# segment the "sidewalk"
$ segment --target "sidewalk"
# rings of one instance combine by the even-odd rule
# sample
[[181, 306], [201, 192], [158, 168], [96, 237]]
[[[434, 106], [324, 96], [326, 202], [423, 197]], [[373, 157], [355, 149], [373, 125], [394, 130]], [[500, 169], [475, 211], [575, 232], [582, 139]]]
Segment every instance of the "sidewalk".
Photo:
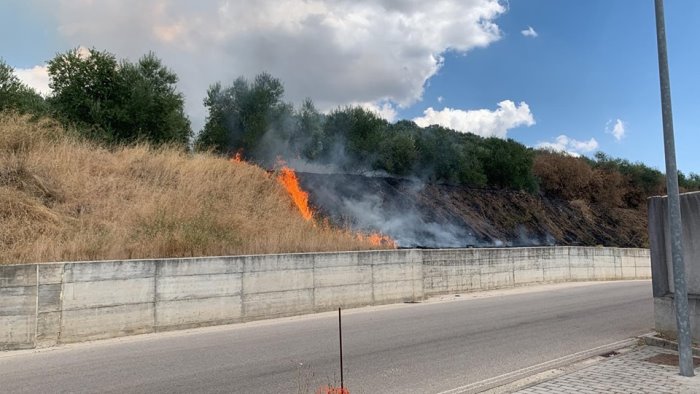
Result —
[[677, 352], [656, 347], [643, 345], [635, 348], [626, 353], [613, 356], [605, 360], [584, 368], [532, 386], [516, 392], [522, 394], [582, 393], [700, 393], [700, 370], [696, 361], [695, 377], [685, 378], [678, 375], [679, 370], [677, 365], [664, 365], [663, 362], [673, 362], [674, 357], [677, 363]]

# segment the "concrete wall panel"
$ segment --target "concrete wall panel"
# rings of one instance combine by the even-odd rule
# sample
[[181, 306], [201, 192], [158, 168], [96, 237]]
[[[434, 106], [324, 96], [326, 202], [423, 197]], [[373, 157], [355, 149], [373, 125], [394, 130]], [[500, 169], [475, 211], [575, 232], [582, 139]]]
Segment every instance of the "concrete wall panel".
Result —
[[63, 284], [63, 309], [67, 310], [140, 303], [153, 302], [155, 290], [154, 278], [145, 277], [147, 278], [135, 278], [124, 280], [100, 280], [88, 282], [83, 281], [79, 282], [69, 282]]
[[357, 266], [341, 266], [331, 267], [315, 268], [313, 273], [314, 277], [314, 287], [322, 287], [345, 286], [353, 284], [372, 284], [372, 266], [367, 265]]
[[38, 306], [38, 312], [55, 312], [61, 310], [61, 297], [62, 287], [60, 283], [55, 284], [39, 285]]
[[314, 268], [314, 260], [312, 254], [289, 254], [285, 255], [269, 255], [247, 256], [243, 256], [244, 268], [244, 272], [271, 271], [280, 271], [300, 269], [306, 269], [310, 270]]
[[239, 273], [243, 272], [244, 259], [240, 257], [213, 257], [211, 258], [199, 258], [162, 260], [158, 262], [158, 276], [188, 276], [214, 274]]
[[420, 301], [422, 298], [422, 281], [416, 280], [404, 280], [400, 281], [396, 281], [375, 283], [373, 288], [374, 302], [378, 304], [388, 303], [400, 301]]
[[317, 270], [320, 268], [330, 268], [334, 267], [355, 266], [359, 265], [358, 253], [319, 253], [313, 255], [314, 266]]
[[77, 282], [84, 281], [88, 282], [106, 280], [132, 279], [136, 278], [153, 277], [155, 274], [156, 264], [156, 260], [127, 260], [123, 261], [86, 262], [80, 263], [68, 263], [64, 265], [64, 282]]
[[62, 283], [63, 279], [64, 263], [53, 263], [51, 264], [39, 264], [38, 267], [39, 280], [39, 284], [58, 284]]
[[60, 342], [67, 343], [109, 338], [144, 333], [154, 332], [154, 320], [155, 312], [153, 303], [142, 303], [140, 304], [133, 304], [83, 309], [63, 310], [62, 314]]
[[13, 350], [34, 348], [34, 337], [36, 329], [36, 315], [0, 316], [0, 350]]
[[54, 346], [59, 342], [61, 313], [59, 310], [55, 312], [44, 312], [38, 313], [37, 318], [36, 341], [36, 348], [42, 348]]
[[369, 305], [373, 303], [372, 283], [365, 284], [358, 284], [330, 287], [318, 287], [314, 289], [314, 305], [316, 310], [321, 311], [334, 309], [340, 307], [360, 306]]
[[33, 315], [35, 314], [36, 304], [37, 299], [36, 296], [37, 287], [21, 286], [23, 287], [17, 286], [13, 287], [0, 287], [0, 316]]
[[287, 316], [313, 312], [314, 308], [314, 304], [313, 300], [314, 294], [314, 290], [310, 288], [308, 289], [283, 291], [253, 294], [244, 294], [243, 301], [244, 318], [250, 320]]
[[30, 264], [26, 265], [0, 265], [0, 287], [5, 288], [5, 287], [22, 286], [34, 286], [37, 282], [37, 266], [34, 264]]
[[310, 289], [314, 287], [313, 269], [298, 269], [288, 268], [277, 271], [268, 271], [246, 272], [243, 275], [243, 289], [246, 294], [251, 294], [292, 290], [306, 289]]
[[174, 329], [188, 328], [192, 327], [236, 322], [241, 320], [241, 297], [239, 296], [230, 296], [196, 299], [191, 299], [175, 301], [162, 301], [157, 304], [156, 315], [156, 322], [158, 331]]
[[157, 292], [156, 297], [157, 302], [178, 300], [240, 295], [241, 291], [242, 274], [238, 273], [232, 273], [230, 274], [215, 274], [184, 276], [180, 276], [158, 277], [156, 285]]

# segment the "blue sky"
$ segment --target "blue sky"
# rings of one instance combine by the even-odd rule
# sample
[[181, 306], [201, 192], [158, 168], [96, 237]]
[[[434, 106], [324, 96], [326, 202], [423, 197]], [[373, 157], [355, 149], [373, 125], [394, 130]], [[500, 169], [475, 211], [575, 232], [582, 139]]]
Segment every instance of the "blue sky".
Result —
[[[655, 26], [653, 1], [581, 1], [518, 0], [510, 2], [510, 10], [497, 21], [507, 36], [485, 49], [478, 49], [466, 55], [448, 55], [443, 69], [431, 79], [425, 95], [425, 102], [437, 106], [443, 105], [470, 108], [475, 108], [509, 98], [528, 103], [536, 121], [535, 125], [511, 130], [508, 136], [531, 146], [560, 134], [580, 140], [597, 139], [600, 150], [611, 155], [645, 163], [663, 170], [664, 164]], [[700, 17], [700, 1], [667, 1], [666, 12], [674, 118], [679, 168], [686, 172], [700, 172], [700, 134], [697, 129], [700, 119], [698, 95], [700, 91], [700, 52], [697, 48], [698, 21]], [[625, 136], [619, 141], [605, 131], [607, 121], [621, 119], [625, 122]], [[527, 25], [532, 26], [539, 35], [535, 38], [526, 37], [519, 33]], [[419, 114], [423, 109], [419, 103], [401, 114], [408, 117]], [[437, 100], [439, 95], [444, 98], [441, 104]]]
[[[310, 96], [324, 111], [344, 104], [358, 104], [377, 109], [391, 120], [425, 118], [425, 122], [447, 122], [480, 134], [512, 138], [529, 146], [545, 143], [579, 154], [592, 155], [596, 150], [664, 169], [653, 0], [512, 0], [508, 3], [491, 0], [436, 1], [427, 6], [392, 1], [327, 3], [321, 0], [274, 2], [205, 2], [200, 7], [181, 1], [128, 2], [112, 0], [89, 2], [76, 0], [58, 3], [45, 1], [0, 1], [0, 54], [31, 85], [43, 84], [39, 67], [56, 53], [80, 46], [96, 46], [132, 60], [152, 49], [181, 76], [181, 88], [188, 98], [187, 110], [197, 128], [206, 116], [201, 101], [208, 84], [220, 80], [226, 83], [239, 75], [252, 76], [265, 69], [284, 81], [291, 102]], [[700, 1], [666, 1], [666, 14], [678, 163], [682, 171], [700, 173], [699, 134], [694, 130], [700, 119], [696, 96], [700, 90], [699, 55], [696, 39], [700, 17]], [[499, 111], [498, 103], [508, 100], [514, 104]], [[612, 133], [616, 123], [623, 134], [618, 140]], [[531, 26], [537, 37], [521, 34]], [[431, 117], [423, 112], [432, 107]]]

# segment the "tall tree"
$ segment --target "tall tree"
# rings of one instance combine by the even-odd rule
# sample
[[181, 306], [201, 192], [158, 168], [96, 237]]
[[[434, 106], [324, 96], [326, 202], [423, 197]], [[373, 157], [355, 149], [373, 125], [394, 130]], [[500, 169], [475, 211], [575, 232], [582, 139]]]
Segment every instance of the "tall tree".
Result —
[[174, 72], [162, 64], [161, 60], [152, 52], [142, 57], [136, 64], [124, 62], [120, 71], [128, 88], [126, 100], [123, 104], [124, 110], [128, 115], [123, 128], [128, 134], [123, 136], [124, 139], [136, 138], [143, 139], [156, 143], [172, 143], [187, 144], [192, 134], [189, 120], [184, 113], [184, 96], [175, 89], [179, 78]]
[[25, 113], [41, 114], [45, 112], [46, 108], [44, 99], [34, 90], [20, 81], [14, 73], [14, 69], [6, 63], [0, 57], [0, 111], [9, 110], [13, 110]]
[[220, 153], [230, 153], [239, 149], [243, 149], [247, 152], [255, 152], [266, 132], [270, 130], [273, 125], [278, 125], [287, 116], [291, 116], [290, 106], [282, 101], [284, 90], [281, 82], [267, 73], [258, 74], [252, 83], [242, 77], [235, 80], [231, 86], [225, 88], [219, 83], [211, 85], [204, 100], [204, 104], [208, 111], [207, 119], [203, 129], [197, 137], [196, 145], [200, 149], [212, 149]]
[[49, 101], [57, 116], [64, 121], [75, 124], [89, 135], [112, 142], [129, 142], [144, 140], [156, 143], [173, 143], [186, 144], [191, 136], [190, 122], [184, 113], [184, 97], [176, 91], [177, 75], [166, 67], [153, 53], [146, 54], [135, 65], [125, 60], [118, 62], [113, 54], [92, 48], [86, 52], [76, 49], [58, 55], [47, 64], [53, 93]]

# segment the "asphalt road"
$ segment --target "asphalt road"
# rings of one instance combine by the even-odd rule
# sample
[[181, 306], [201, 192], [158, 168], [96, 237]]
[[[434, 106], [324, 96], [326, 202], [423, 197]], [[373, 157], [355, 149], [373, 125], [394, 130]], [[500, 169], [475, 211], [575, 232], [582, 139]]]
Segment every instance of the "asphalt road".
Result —
[[[653, 326], [651, 284], [648, 280], [586, 284], [568, 284], [492, 293], [487, 296], [469, 294], [446, 301], [347, 310], [343, 317], [343, 337], [346, 385], [352, 393], [435, 393], [648, 332]], [[157, 334], [68, 346], [46, 351], [0, 353], [0, 392], [15, 393], [97, 392], [188, 393], [285, 393], [312, 392], [321, 385], [339, 381], [338, 362], [337, 314], [325, 314], [171, 333]]]

